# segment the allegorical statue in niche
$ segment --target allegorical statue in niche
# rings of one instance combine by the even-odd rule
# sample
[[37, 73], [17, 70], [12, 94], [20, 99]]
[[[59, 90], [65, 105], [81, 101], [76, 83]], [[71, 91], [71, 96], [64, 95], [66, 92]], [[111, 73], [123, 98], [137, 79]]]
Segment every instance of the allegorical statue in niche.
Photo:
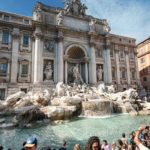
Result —
[[97, 69], [97, 73], [96, 71], [97, 75], [97, 81], [102, 81], [103, 75], [103, 70], [101, 66], [100, 65]]
[[52, 67], [52, 63], [51, 62], [47, 62], [49, 63], [45, 66], [44, 73], [45, 78], [44, 81], [47, 81], [52, 80], [52, 76], [53, 72]]
[[44, 49], [50, 52], [53, 52], [54, 48], [54, 41], [48, 41], [47, 39], [44, 43]]
[[77, 63], [75, 67], [74, 65], [73, 72], [74, 83], [81, 84], [85, 83], [84, 82], [81, 75], [79, 71], [79, 67]]

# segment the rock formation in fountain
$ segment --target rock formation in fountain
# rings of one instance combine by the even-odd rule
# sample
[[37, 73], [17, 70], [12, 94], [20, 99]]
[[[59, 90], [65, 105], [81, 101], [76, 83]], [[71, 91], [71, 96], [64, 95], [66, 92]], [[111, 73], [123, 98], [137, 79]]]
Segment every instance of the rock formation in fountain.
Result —
[[107, 87], [105, 84], [101, 84], [96, 87], [91, 87], [84, 84], [82, 85], [78, 85], [74, 84], [73, 86], [65, 85], [61, 82], [57, 84], [55, 89], [46, 89], [34, 92], [30, 91], [26, 94], [23, 92], [18, 92], [8, 97], [5, 102], [0, 102], [0, 116], [8, 115], [13, 113], [15, 117], [12, 124], [1, 121], [0, 128], [12, 126], [19, 126], [23, 127], [35, 121], [45, 119], [49, 119], [50, 121], [70, 119], [79, 115], [86, 116], [97, 116], [110, 115], [116, 113], [128, 113], [132, 115], [136, 115], [140, 114], [142, 115], [146, 114], [150, 114], [150, 104], [145, 102], [141, 103], [138, 99], [138, 95], [137, 91], [133, 89], [129, 89], [123, 92], [115, 92], [113, 85]]

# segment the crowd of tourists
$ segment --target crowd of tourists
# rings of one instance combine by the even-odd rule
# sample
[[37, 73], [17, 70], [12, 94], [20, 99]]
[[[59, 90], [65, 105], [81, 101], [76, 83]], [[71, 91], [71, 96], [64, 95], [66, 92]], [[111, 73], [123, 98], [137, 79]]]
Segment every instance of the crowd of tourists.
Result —
[[[85, 145], [84, 150], [150, 150], [150, 126], [141, 126], [138, 130], [134, 131], [127, 136], [126, 135], [125, 133], [122, 133], [122, 137], [117, 141], [110, 144], [109, 144], [107, 140], [100, 141], [99, 137], [95, 136], [90, 137], [86, 144]], [[23, 147], [19, 150], [39, 150], [38, 147], [38, 141], [36, 137], [35, 136], [31, 136], [23, 143]], [[67, 143], [65, 140], [63, 144], [59, 149], [60, 150], [71, 150], [68, 148], [67, 147]], [[73, 148], [71, 149], [75, 150], [82, 150], [80, 144], [75, 144]], [[49, 147], [45, 147], [39, 149], [41, 150], [57, 150], [52, 148], [48, 146]], [[4, 150], [3, 147], [4, 146], [0, 146], [0, 150]], [[10, 147], [8, 150], [12, 150]]]

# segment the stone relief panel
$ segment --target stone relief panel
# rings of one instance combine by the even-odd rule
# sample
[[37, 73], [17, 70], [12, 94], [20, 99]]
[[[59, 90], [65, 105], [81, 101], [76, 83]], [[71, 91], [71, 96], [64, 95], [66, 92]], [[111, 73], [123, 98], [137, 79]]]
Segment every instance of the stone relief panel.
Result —
[[96, 74], [97, 76], [97, 82], [99, 82], [103, 81], [103, 71], [104, 73], [103, 69], [103, 65], [101, 64], [97, 64]]
[[43, 73], [43, 78], [44, 82], [48, 82], [53, 81], [53, 77], [54, 67], [53, 63], [54, 64], [52, 60], [44, 60]]
[[103, 57], [103, 45], [97, 45], [95, 51], [96, 58], [97, 57]]
[[52, 40], [45, 39], [44, 44], [44, 51], [51, 52], [53, 53], [54, 51], [55, 46], [55, 42], [56, 41]]

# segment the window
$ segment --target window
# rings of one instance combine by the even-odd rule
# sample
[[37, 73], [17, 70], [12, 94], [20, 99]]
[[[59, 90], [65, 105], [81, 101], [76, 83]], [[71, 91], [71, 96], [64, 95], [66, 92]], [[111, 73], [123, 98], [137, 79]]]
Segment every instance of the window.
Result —
[[115, 45], [113, 43], [111, 46], [110, 52], [110, 56], [113, 57], [114, 57], [114, 53]]
[[26, 93], [27, 93], [27, 88], [21, 88], [20, 90]]
[[143, 58], [141, 58], [140, 61], [141, 63], [145, 63], [145, 59]]
[[22, 68], [21, 75], [23, 77], [28, 75], [28, 64], [22, 64]]
[[134, 59], [134, 52], [132, 51], [131, 50], [129, 55], [130, 59]]
[[9, 31], [5, 31], [7, 30], [3, 31], [2, 42], [2, 44], [8, 45], [9, 43]]
[[28, 47], [29, 43], [29, 36], [27, 35], [23, 35], [23, 46]]
[[4, 19], [5, 21], [9, 21], [9, 16], [8, 15], [4, 15]]
[[120, 52], [120, 58], [124, 58], [124, 51], [122, 49]]
[[25, 24], [29, 24], [29, 20], [26, 20], [25, 18], [24, 22]]
[[124, 70], [122, 70], [121, 75], [122, 75], [122, 79], [125, 79], [126, 77], [126, 71]]
[[112, 79], [115, 80], [116, 76], [115, 72], [115, 68], [112, 68]]
[[131, 77], [134, 81], [135, 77], [135, 71], [133, 69], [131, 72]]
[[5, 98], [5, 89], [0, 89], [0, 100], [4, 100]]
[[147, 81], [147, 77], [145, 77], [144, 76], [143, 81]]
[[5, 63], [0, 63], [0, 74], [2, 74], [6, 75], [7, 71], [7, 64]]

